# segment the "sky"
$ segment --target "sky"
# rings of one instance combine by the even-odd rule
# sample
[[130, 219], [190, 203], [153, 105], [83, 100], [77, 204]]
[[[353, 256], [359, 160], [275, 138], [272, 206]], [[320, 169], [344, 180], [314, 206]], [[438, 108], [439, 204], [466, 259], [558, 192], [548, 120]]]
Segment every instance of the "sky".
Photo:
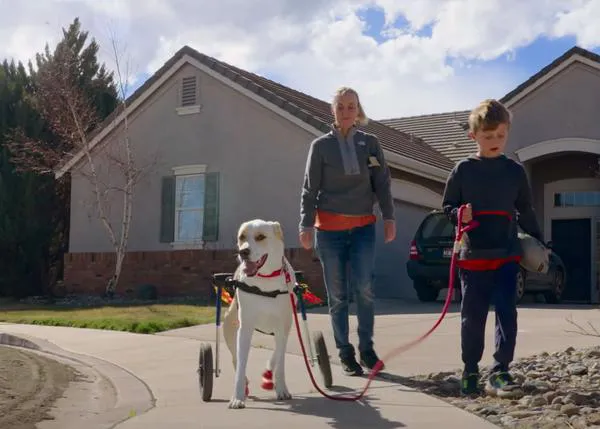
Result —
[[115, 63], [110, 40], [116, 40], [121, 64], [129, 64], [130, 91], [140, 85], [179, 49], [186, 44], [203, 53], [327, 101], [339, 86], [352, 86], [358, 91], [368, 116], [377, 119], [472, 109], [481, 99], [501, 97], [575, 45], [600, 54], [600, 0], [326, 0], [0, 0], [0, 58], [28, 61], [48, 43], [52, 46], [61, 38], [62, 32], [76, 17], [101, 46], [100, 58], [113, 70]]

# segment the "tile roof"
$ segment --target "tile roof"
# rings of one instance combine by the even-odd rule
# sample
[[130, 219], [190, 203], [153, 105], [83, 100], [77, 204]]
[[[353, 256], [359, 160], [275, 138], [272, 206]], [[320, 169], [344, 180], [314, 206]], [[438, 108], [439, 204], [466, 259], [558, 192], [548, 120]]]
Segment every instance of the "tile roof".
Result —
[[[461, 127], [462, 123], [466, 125], [470, 110], [459, 111], [380, 120], [384, 124], [401, 131], [419, 136], [432, 147], [451, 160], [456, 162], [476, 151], [476, 143], [470, 139]], [[575, 46], [556, 59], [503, 97], [499, 101], [506, 103], [554, 69], [574, 55], [579, 55], [596, 62], [600, 63], [600, 55], [582, 48]]]
[[420, 137], [433, 148], [454, 162], [458, 161], [475, 152], [476, 152], [476, 143], [468, 137], [465, 129], [470, 111], [465, 110], [461, 111], [433, 114], [380, 120], [382, 123], [388, 126], [407, 133], [413, 134]]

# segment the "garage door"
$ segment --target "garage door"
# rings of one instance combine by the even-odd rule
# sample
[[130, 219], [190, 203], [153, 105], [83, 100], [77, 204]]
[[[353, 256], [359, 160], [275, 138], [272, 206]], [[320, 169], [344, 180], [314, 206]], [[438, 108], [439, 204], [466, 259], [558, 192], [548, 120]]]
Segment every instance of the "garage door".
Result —
[[431, 210], [396, 200], [396, 224], [397, 232], [396, 239], [391, 243], [383, 244], [383, 222], [377, 222], [377, 248], [375, 266], [374, 290], [377, 298], [391, 298], [416, 299], [412, 283], [406, 272], [406, 263], [408, 259], [410, 243], [421, 221]]

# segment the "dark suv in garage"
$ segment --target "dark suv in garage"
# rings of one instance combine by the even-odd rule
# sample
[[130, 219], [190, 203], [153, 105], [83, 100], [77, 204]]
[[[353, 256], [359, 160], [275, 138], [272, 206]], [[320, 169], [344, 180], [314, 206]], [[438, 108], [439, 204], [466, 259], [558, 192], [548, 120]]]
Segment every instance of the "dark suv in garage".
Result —
[[[440, 291], [448, 287], [450, 262], [455, 232], [454, 227], [442, 211], [434, 210], [425, 217], [419, 226], [410, 244], [409, 259], [407, 263], [407, 273], [412, 280], [414, 288], [420, 301], [427, 302], [435, 301], [438, 297]], [[547, 274], [540, 274], [526, 271], [521, 268], [517, 281], [517, 295], [519, 302], [525, 293], [543, 293], [547, 302], [552, 303], [560, 303], [564, 289], [566, 271], [562, 259], [553, 251], [550, 260], [550, 267]], [[460, 284], [457, 273], [455, 271], [455, 289], [460, 292]]]

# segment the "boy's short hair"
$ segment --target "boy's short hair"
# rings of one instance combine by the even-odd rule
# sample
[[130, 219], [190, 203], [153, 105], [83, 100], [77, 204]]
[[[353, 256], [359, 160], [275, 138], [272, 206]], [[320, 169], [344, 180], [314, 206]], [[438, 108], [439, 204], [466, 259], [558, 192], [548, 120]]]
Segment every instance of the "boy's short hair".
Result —
[[469, 125], [470, 131], [474, 133], [481, 130], [484, 131], [489, 131], [494, 130], [501, 124], [505, 124], [510, 125], [512, 116], [509, 110], [500, 102], [494, 99], [486, 99], [480, 103], [477, 107], [472, 110], [469, 117]]

